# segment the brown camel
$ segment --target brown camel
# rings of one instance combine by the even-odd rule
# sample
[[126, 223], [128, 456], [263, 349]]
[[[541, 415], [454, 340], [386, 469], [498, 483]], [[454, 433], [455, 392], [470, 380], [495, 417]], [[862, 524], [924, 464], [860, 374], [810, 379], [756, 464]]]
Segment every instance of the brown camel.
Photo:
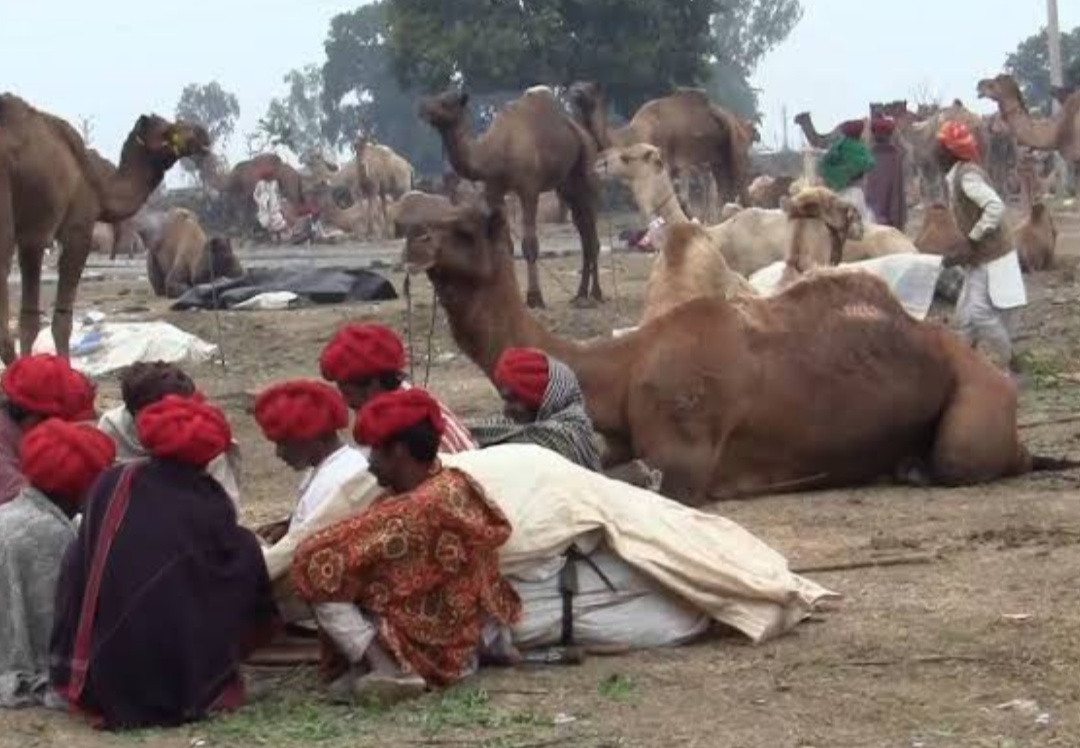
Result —
[[382, 238], [393, 238], [394, 231], [388, 207], [388, 203], [399, 199], [413, 187], [414, 169], [408, 161], [390, 147], [372, 142], [368, 137], [359, 137], [353, 145], [357, 165], [358, 191], [366, 203], [367, 234], [370, 238], [376, 236], [374, 225], [374, 213], [375, 201], [379, 202]]
[[1014, 233], [1022, 271], [1030, 273], [1052, 269], [1054, 263], [1057, 238], [1057, 232], [1055, 224], [1047, 206], [1041, 202], [1035, 202], [1031, 207], [1029, 216]]
[[864, 230], [862, 218], [857, 208], [841, 199], [834, 192], [822, 187], [811, 187], [800, 191], [788, 203], [785, 211], [790, 225], [791, 240], [784, 260], [785, 264], [779, 287], [784, 289], [815, 268], [823, 266], [838, 265], [843, 260], [845, 243], [850, 240], [858, 241], [863, 238]]
[[230, 240], [225, 237], [208, 237], [200, 225], [198, 219], [192, 212], [182, 208], [174, 208], [168, 212], [161, 242], [147, 253], [148, 278], [156, 295], [177, 298], [194, 286], [225, 277], [238, 277], [243, 275], [243, 269], [233, 252]]
[[1020, 145], [1039, 150], [1056, 151], [1068, 162], [1080, 169], [1080, 91], [1071, 93], [1066, 99], [1057, 115], [1047, 118], [1033, 118], [1029, 112], [1018, 85], [1012, 76], [1003, 74], [993, 78], [979, 81], [977, 88], [979, 98], [988, 98], [997, 102], [1000, 114]]
[[820, 270], [775, 297], [732, 304], [722, 299], [695, 299], [621, 337], [585, 342], [564, 340], [550, 333], [522, 306], [509, 253], [509, 229], [501, 210], [482, 205], [453, 206], [445, 198], [411, 193], [403, 200], [398, 220], [406, 230], [405, 264], [411, 272], [426, 271], [446, 310], [457, 345], [491, 377], [498, 357], [508, 346], [535, 346], [568, 363], [580, 380], [591, 419], [609, 443], [609, 465], [636, 457], [663, 471], [663, 493], [689, 504], [773, 492], [863, 484], [916, 465], [925, 466], [931, 478], [947, 485], [974, 484], [1039, 468], [1063, 467], [1072, 464], [1032, 458], [1017, 439], [1017, 394], [1013, 383], [945, 327], [911, 319], [881, 280], [867, 273]]
[[[166, 171], [180, 158], [205, 153], [211, 141], [203, 128], [179, 122], [173, 124], [155, 115], [141, 115], [122, 147], [119, 169], [87, 147], [74, 129], [65, 120], [38, 110], [17, 96], [0, 94], [0, 278], [8, 278], [17, 246], [21, 278], [20, 351], [28, 354], [40, 328], [40, 278], [44, 251], [56, 238], [61, 244], [52, 331], [58, 355], [68, 356], [73, 308], [79, 283], [91, 245], [94, 221], [114, 223], [134, 215], [162, 180]], [[9, 330], [8, 283], [0, 283], [0, 356], [6, 364], [16, 359], [16, 349]]]
[[914, 242], [919, 251], [926, 254], [947, 255], [966, 243], [967, 239], [958, 227], [950, 207], [939, 201], [930, 205], [925, 209], [922, 226], [918, 235]]
[[538, 272], [539, 242], [537, 232], [537, 210], [540, 193], [553, 189], [570, 208], [573, 221], [582, 242], [583, 261], [579, 289], [572, 303], [585, 304], [590, 295], [595, 302], [603, 300], [599, 280], [599, 239], [597, 231], [598, 181], [593, 171], [597, 150], [589, 134], [563, 111], [549, 88], [535, 87], [505, 106], [496, 116], [489, 129], [477, 138], [472, 137], [468, 109], [468, 94], [455, 89], [422, 100], [419, 115], [439, 132], [451, 164], [457, 173], [466, 180], [483, 181], [487, 202], [493, 207], [502, 207], [507, 193], [515, 193], [522, 204], [522, 250], [527, 262], [528, 288], [526, 298], [529, 307], [544, 307]]
[[257, 208], [253, 196], [256, 185], [262, 180], [276, 180], [282, 196], [294, 210], [300, 208], [304, 202], [301, 175], [275, 153], [265, 153], [238, 163], [229, 173], [223, 173], [217, 158], [210, 154], [196, 160], [200, 175], [206, 185], [216, 190], [225, 197], [230, 223], [238, 222], [243, 232], [255, 228]]
[[715, 182], [720, 203], [739, 201], [744, 205], [748, 204], [749, 149], [758, 135], [752, 124], [711, 102], [705, 92], [699, 89], [679, 88], [670, 95], [647, 102], [638, 109], [627, 125], [620, 128], [609, 128], [607, 117], [607, 103], [599, 85], [592, 82], [577, 82], [570, 87], [570, 94], [578, 119], [594, 138], [600, 150], [646, 143], [658, 147], [676, 178], [701, 166], [707, 166]]

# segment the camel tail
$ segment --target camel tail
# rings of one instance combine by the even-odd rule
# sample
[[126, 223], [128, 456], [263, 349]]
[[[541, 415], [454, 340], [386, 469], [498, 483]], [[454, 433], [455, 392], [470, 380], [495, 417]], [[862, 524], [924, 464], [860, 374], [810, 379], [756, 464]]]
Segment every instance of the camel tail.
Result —
[[1057, 472], [1080, 468], [1080, 460], [1072, 460], [1061, 458], [1056, 458], [1038, 455], [1031, 455], [1030, 460], [1031, 467], [1030, 468], [1031, 472]]

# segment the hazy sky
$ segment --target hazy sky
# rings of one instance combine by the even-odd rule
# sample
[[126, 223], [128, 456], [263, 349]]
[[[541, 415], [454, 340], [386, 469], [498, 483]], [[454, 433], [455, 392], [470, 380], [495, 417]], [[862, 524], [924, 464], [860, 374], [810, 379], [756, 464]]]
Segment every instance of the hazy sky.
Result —
[[[93, 144], [109, 157], [116, 158], [121, 142], [139, 113], [152, 111], [171, 117], [184, 84], [215, 79], [239, 96], [242, 114], [238, 134], [252, 129], [271, 97], [283, 93], [283, 76], [290, 69], [323, 59], [323, 44], [332, 15], [356, 6], [356, 0], [188, 0], [180, 2], [0, 0], [0, 90], [9, 90], [75, 123], [84, 116], [93, 118]], [[905, 0], [893, 3], [861, 0], [804, 0], [805, 16], [788, 40], [767, 57], [753, 79], [762, 92], [763, 136], [768, 145], [780, 141], [782, 105], [793, 115], [804, 108], [813, 112], [821, 130], [862, 111], [871, 99], [914, 98], [923, 91], [947, 100], [961, 96], [968, 105], [989, 110], [975, 100], [974, 87], [978, 78], [1000, 71], [1006, 54], [1044, 22], [1046, 0]], [[1080, 1], [1062, 0], [1060, 11], [1064, 30], [1080, 24]], [[237, 134], [226, 151], [232, 159], [242, 154], [242, 137]], [[793, 130], [792, 145], [801, 142]]]

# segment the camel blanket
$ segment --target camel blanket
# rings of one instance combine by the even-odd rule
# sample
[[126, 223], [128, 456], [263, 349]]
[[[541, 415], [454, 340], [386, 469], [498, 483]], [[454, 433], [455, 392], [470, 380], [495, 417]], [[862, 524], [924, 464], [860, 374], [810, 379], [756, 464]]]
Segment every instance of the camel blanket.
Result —
[[[941, 273], [941, 256], [927, 254], [901, 253], [850, 263], [841, 263], [838, 267], [843, 269], [864, 270], [882, 278], [909, 314], [920, 320], [925, 319], [932, 303], [938, 278]], [[780, 280], [785, 264], [778, 261], [753, 273], [748, 280], [759, 293], [766, 296], [773, 295]]]
[[[500, 568], [505, 575], [530, 576], [537, 567], [560, 557], [573, 542], [591, 536], [601, 535], [614, 553], [679, 597], [758, 642], [777, 636], [803, 619], [817, 601], [836, 594], [789, 571], [784, 557], [731, 520], [687, 507], [653, 493], [608, 478], [573, 464], [554, 452], [535, 445], [512, 444], [440, 457], [445, 465], [461, 469], [479, 483], [510, 520], [513, 531], [509, 541], [500, 549]], [[272, 578], [287, 571], [296, 546], [305, 536], [366, 506], [379, 491], [373, 480], [356, 480], [344, 484], [338, 494], [326, 501], [295, 535], [264, 551]]]

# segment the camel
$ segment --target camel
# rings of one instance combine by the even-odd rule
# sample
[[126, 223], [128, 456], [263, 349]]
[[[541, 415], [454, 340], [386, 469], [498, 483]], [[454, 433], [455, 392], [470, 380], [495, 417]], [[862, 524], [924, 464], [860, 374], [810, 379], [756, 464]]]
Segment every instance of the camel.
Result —
[[1055, 224], [1047, 206], [1041, 202], [1035, 202], [1031, 207], [1029, 215], [1016, 231], [1015, 237], [1022, 271], [1029, 273], [1047, 270], [1053, 268], [1057, 238], [1057, 232]]
[[705, 92], [699, 89], [679, 88], [670, 95], [647, 102], [638, 109], [627, 125], [616, 129], [609, 127], [607, 119], [607, 103], [599, 85], [592, 82], [577, 82], [570, 87], [570, 94], [578, 119], [590, 133], [601, 150], [643, 143], [657, 146], [677, 176], [701, 166], [707, 166], [715, 183], [720, 203], [738, 200], [745, 206], [750, 202], [746, 191], [749, 171], [749, 150], [757, 134], [751, 124], [711, 102]]
[[843, 258], [845, 243], [850, 240], [859, 241], [864, 235], [864, 225], [858, 209], [838, 197], [834, 192], [822, 187], [812, 187], [801, 191], [789, 202], [786, 209], [791, 237], [784, 259], [785, 264], [779, 285], [780, 290], [788, 287], [805, 274], [818, 267], [839, 265]]
[[335, 191], [329, 183], [323, 182], [314, 185], [310, 188], [309, 193], [311, 199], [319, 210], [320, 219], [324, 224], [358, 238], [363, 236], [366, 229], [368, 216], [364, 206], [358, 202], [353, 204], [346, 208], [340, 207], [334, 198]]
[[978, 98], [989, 98], [997, 103], [1001, 117], [1020, 145], [1038, 150], [1056, 151], [1068, 162], [1080, 169], [1080, 91], [1071, 93], [1062, 105], [1059, 114], [1048, 118], [1033, 118], [1029, 112], [1018, 85], [1012, 76], [1003, 74], [991, 79], [983, 79], [977, 83]]
[[[79, 283], [91, 246], [94, 222], [116, 223], [134, 215], [179, 158], [206, 153], [211, 141], [204, 128], [182, 122], [170, 122], [154, 114], [140, 116], [123, 145], [118, 169], [87, 146], [74, 129], [65, 120], [37, 109], [16, 95], [4, 94], [0, 96], [0, 278], [8, 278], [16, 248], [18, 252], [22, 295], [19, 332], [21, 354], [28, 354], [38, 334], [41, 268], [45, 251], [55, 239], [62, 245], [58, 268], [59, 277], [51, 328], [58, 355], [69, 356], [73, 309]], [[16, 359], [16, 349], [9, 327], [8, 283], [0, 283], [0, 357], [7, 365]]]
[[1075, 463], [1033, 457], [1018, 441], [1016, 388], [1007, 377], [943, 326], [911, 319], [881, 280], [867, 273], [817, 271], [774, 297], [732, 304], [720, 298], [697, 298], [621, 337], [582, 342], [563, 339], [551, 333], [522, 305], [510, 254], [510, 232], [503, 211], [485, 204], [453, 206], [443, 197], [411, 193], [404, 198], [399, 218], [407, 237], [403, 258], [409, 272], [426, 272], [444, 306], [455, 342], [490, 378], [500, 354], [510, 346], [536, 347], [565, 362], [577, 374], [591, 419], [608, 444], [607, 465], [638, 458], [663, 472], [662, 493], [689, 505], [776, 492], [862, 485], [921, 465], [930, 479], [945, 485], [976, 484], [1037, 469], [1062, 469]]
[[[722, 222], [707, 229], [717, 249], [722, 252], [731, 270], [745, 276], [785, 258], [792, 241], [792, 226], [785, 211], [745, 207]], [[600, 175], [618, 178], [631, 188], [640, 211], [647, 221], [659, 216], [668, 224], [684, 222], [689, 220], [679, 203], [662, 155], [657, 147], [645, 144], [636, 144], [628, 147], [607, 149], [596, 164]], [[915, 245], [901, 232], [889, 226], [869, 225], [864, 227], [862, 239], [849, 241], [844, 245], [843, 262], [853, 262], [892, 254], [917, 252]]]
[[583, 262], [579, 287], [572, 303], [580, 305], [603, 300], [599, 280], [599, 239], [597, 231], [598, 183], [593, 171], [597, 148], [588, 133], [564, 111], [548, 87], [534, 87], [499, 111], [488, 130], [479, 137], [472, 136], [468, 108], [469, 94], [453, 89], [425, 99], [420, 104], [420, 116], [438, 131], [453, 169], [464, 179], [484, 182], [486, 201], [494, 207], [503, 205], [507, 193], [515, 193], [523, 206], [521, 249], [526, 259], [528, 284], [526, 300], [529, 307], [544, 307], [538, 271], [537, 207], [540, 193], [553, 189], [569, 207], [582, 244]]
[[783, 203], [789, 195], [796, 178], [792, 176], [782, 176], [760, 175], [753, 180], [748, 189], [748, 207], [752, 207], [768, 209], [779, 209], [783, 207]]
[[396, 201], [412, 188], [414, 173], [412, 165], [403, 157], [388, 146], [374, 143], [364, 136], [354, 142], [358, 193], [367, 202], [367, 233], [370, 238], [375, 236], [373, 215], [375, 200], [379, 202], [383, 238], [393, 238], [393, 221], [388, 210], [388, 201]]
[[135, 228], [132, 218], [114, 223], [95, 222], [91, 237], [91, 252], [109, 255], [109, 260], [114, 260], [119, 253], [127, 254], [128, 258], [133, 258], [135, 254], [145, 251], [145, 245]]
[[298, 172], [274, 153], [264, 153], [239, 163], [228, 173], [222, 173], [219, 162], [211, 153], [195, 160], [200, 176], [205, 184], [221, 193], [224, 197], [231, 222], [239, 221], [242, 231], [256, 227], [256, 207], [253, 195], [256, 185], [262, 180], [273, 180], [277, 182], [281, 195], [295, 211], [304, 204], [302, 180]]
[[951, 209], [943, 203], [937, 202], [930, 205], [925, 209], [922, 227], [914, 242], [919, 251], [927, 254], [948, 255], [967, 242], [966, 238], [958, 228]]
[[221, 277], [239, 277], [243, 275], [243, 269], [233, 252], [230, 240], [226, 237], [209, 238], [200, 226], [198, 219], [191, 211], [181, 208], [174, 208], [168, 212], [161, 241], [147, 253], [148, 278], [156, 295], [177, 298], [196, 285], [212, 282]]

